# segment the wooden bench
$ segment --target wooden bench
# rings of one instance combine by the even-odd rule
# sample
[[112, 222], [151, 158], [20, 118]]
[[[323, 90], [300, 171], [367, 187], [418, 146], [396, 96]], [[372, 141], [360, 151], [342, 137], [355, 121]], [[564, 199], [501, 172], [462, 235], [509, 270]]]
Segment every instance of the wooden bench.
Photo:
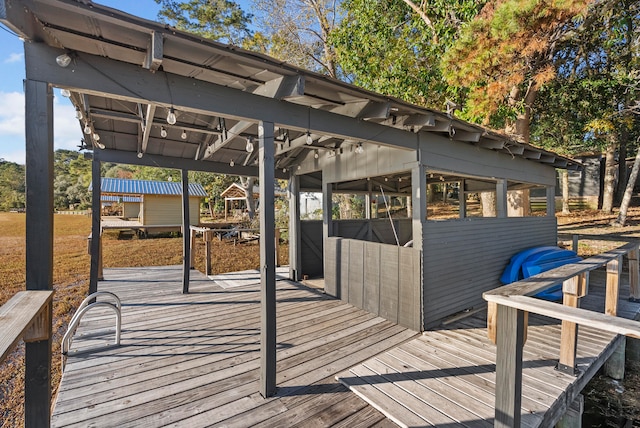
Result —
[[49, 339], [51, 330], [51, 307], [53, 294], [53, 290], [30, 290], [17, 292], [10, 300], [0, 307], [0, 341], [0, 362], [4, 361], [21, 338], [26, 342], [33, 342]]

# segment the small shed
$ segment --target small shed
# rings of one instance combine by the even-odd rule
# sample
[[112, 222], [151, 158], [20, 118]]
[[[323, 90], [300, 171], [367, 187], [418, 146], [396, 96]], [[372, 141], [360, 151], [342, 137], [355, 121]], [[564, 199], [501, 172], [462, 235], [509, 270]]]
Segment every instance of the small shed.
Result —
[[[138, 211], [135, 215], [143, 226], [152, 227], [173, 227], [180, 226], [182, 222], [182, 204], [181, 200], [182, 190], [182, 182], [168, 182], [112, 178], [101, 178], [101, 186], [103, 197], [110, 197], [130, 201], [132, 206], [128, 208], [127, 215], [123, 212], [123, 217], [127, 218], [132, 217], [135, 210], [133, 206], [134, 200], [138, 199]], [[207, 196], [205, 189], [199, 183], [189, 183], [189, 214], [190, 224], [195, 225], [200, 224], [200, 203], [202, 198]]]
[[[229, 213], [241, 214], [247, 209], [246, 193], [244, 187], [237, 183], [233, 183], [221, 193], [221, 197], [224, 198], [224, 205], [225, 221]], [[254, 190], [254, 198], [258, 198], [259, 194]]]

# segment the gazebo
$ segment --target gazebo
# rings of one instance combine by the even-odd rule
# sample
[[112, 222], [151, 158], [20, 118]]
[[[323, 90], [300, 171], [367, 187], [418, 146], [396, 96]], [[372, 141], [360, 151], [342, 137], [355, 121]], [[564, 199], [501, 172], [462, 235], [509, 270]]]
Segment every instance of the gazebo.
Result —
[[[409, 328], [422, 331], [448, 316], [482, 303], [482, 292], [496, 287], [499, 274], [510, 255], [526, 247], [555, 244], [557, 232], [554, 201], [556, 168], [578, 169], [577, 162], [458, 119], [454, 115], [413, 105], [301, 69], [261, 54], [212, 41], [90, 2], [67, 0], [0, 1], [0, 20], [25, 39], [26, 78], [27, 220], [27, 289], [52, 290], [53, 218], [53, 88], [61, 88], [75, 106], [79, 130], [93, 159], [93, 236], [99, 236], [101, 191], [100, 168], [102, 161], [181, 169], [182, 173], [182, 222], [187, 229], [190, 217], [188, 170], [259, 177], [262, 339], [260, 391], [264, 397], [274, 394], [276, 383], [274, 212], [274, 179], [288, 179], [290, 204], [290, 278], [297, 281], [310, 272], [325, 276], [325, 292]], [[50, 339], [27, 344], [27, 417], [48, 421], [50, 382], [35, 374], [46, 373], [52, 344]], [[300, 221], [300, 192], [322, 193], [322, 221]], [[530, 189], [541, 189], [546, 195], [546, 213], [530, 217], [526, 201]], [[90, 292], [96, 291], [100, 241], [92, 240]], [[184, 234], [183, 293], [189, 293], [190, 241]], [[342, 219], [333, 200], [348, 204], [360, 214]], [[491, 201], [491, 209], [477, 209], [478, 199]], [[393, 211], [390, 201], [404, 198], [401, 210]]]

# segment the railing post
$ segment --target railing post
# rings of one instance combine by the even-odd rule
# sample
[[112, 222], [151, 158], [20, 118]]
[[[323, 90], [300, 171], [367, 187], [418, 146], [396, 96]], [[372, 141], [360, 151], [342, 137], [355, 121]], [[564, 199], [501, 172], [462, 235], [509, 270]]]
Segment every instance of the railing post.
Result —
[[203, 237], [205, 244], [205, 275], [211, 275], [212, 270], [211, 257], [211, 247], [212, 233], [214, 232], [208, 231], [203, 232]]
[[[561, 338], [559, 362], [556, 368], [560, 371], [572, 375], [576, 375], [576, 356], [578, 329], [578, 324], [563, 320], [561, 330]], [[579, 299], [586, 295], [588, 283], [588, 273], [582, 273], [563, 282], [563, 305], [576, 308], [579, 308]]]
[[520, 427], [521, 421], [522, 377], [522, 363], [524, 339], [525, 320], [524, 311], [498, 304], [497, 309], [498, 325], [497, 334], [496, 375], [495, 406], [495, 418], [494, 427]]
[[629, 301], [634, 302], [640, 302], [640, 274], [639, 251], [637, 247], [628, 253], [629, 269], [629, 274], [630, 292]]
[[190, 255], [190, 268], [194, 270], [195, 264], [195, 256], [196, 236], [196, 230], [192, 229], [190, 229], [190, 250], [191, 248]]
[[622, 270], [622, 256], [618, 256], [617, 258], [613, 259], [607, 263], [606, 268], [607, 273], [606, 280], [606, 289], [605, 312], [608, 315], [617, 316], [617, 309], [619, 293], [619, 288]]
[[[497, 342], [497, 326], [498, 322], [497, 315], [497, 303], [493, 302], [488, 302], [487, 313], [487, 331], [488, 337], [495, 345]], [[528, 312], [524, 311], [524, 326], [523, 341], [523, 345], [527, 342], [528, 324]]]

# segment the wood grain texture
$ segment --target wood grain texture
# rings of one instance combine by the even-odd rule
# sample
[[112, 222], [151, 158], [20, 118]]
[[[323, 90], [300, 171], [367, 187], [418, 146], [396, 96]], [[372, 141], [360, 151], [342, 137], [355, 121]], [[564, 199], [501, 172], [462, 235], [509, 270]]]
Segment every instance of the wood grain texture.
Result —
[[294, 282], [277, 281], [276, 395], [266, 399], [258, 395], [260, 359], [260, 291], [257, 283], [224, 289], [196, 271], [192, 271], [189, 295], [180, 295], [181, 270], [177, 267], [107, 269], [109, 281], [99, 283], [100, 287], [116, 293], [123, 301], [123, 324], [122, 347], [94, 351], [90, 347], [113, 336], [104, 331], [113, 323], [108, 314], [97, 310], [87, 315], [78, 329], [63, 377], [52, 420], [52, 426], [85, 426], [89, 424], [126, 427], [145, 426], [209, 426], [217, 424], [227, 426], [314, 426], [361, 418], [372, 427], [385, 417], [334, 380], [335, 374], [416, 336], [416, 332], [394, 325], [388, 321]]
[[0, 323], [2, 327], [0, 330], [0, 361], [3, 361], [12, 350], [19, 340], [25, 336], [33, 327], [32, 336], [25, 337], [25, 341], [45, 340], [49, 338], [51, 328], [51, 324], [48, 307], [52, 302], [53, 291], [43, 290], [31, 290], [29, 291], [21, 291], [17, 293], [8, 301], [4, 305], [0, 306]]

